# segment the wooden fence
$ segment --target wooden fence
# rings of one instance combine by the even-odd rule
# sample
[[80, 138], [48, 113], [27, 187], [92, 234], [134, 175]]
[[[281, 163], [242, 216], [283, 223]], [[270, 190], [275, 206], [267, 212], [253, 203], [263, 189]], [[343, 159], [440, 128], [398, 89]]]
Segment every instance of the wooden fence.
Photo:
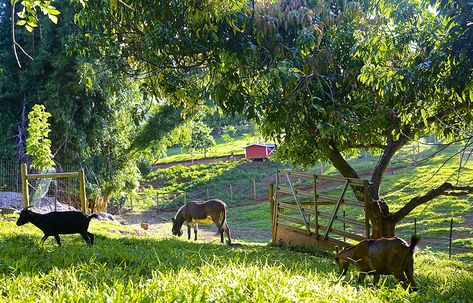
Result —
[[362, 201], [356, 198], [349, 187], [359, 187], [367, 197], [368, 185], [368, 180], [320, 175], [292, 170], [277, 170], [276, 185], [271, 185], [269, 190], [270, 194], [271, 217], [272, 221], [272, 241], [295, 245], [308, 245], [326, 249], [333, 249], [350, 245], [352, 241], [357, 242], [369, 237], [370, 232], [370, 225], [364, 210], [366, 201]]
[[86, 201], [85, 180], [85, 176], [84, 171], [85, 170], [81, 169], [77, 172], [64, 172], [60, 173], [38, 174], [29, 174], [26, 163], [22, 163], [20, 168], [21, 174], [22, 185], [23, 201], [25, 209], [30, 205], [29, 188], [28, 180], [43, 179], [49, 179], [72, 178], [79, 178], [79, 190], [81, 210], [82, 212], [86, 212]]

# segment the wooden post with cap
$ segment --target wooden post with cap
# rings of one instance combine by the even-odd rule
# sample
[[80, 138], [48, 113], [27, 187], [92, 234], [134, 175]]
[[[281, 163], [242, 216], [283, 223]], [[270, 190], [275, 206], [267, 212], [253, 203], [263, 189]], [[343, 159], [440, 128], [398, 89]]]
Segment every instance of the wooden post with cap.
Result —
[[20, 168], [21, 172], [22, 183], [23, 203], [24, 208], [28, 207], [29, 205], [29, 191], [27, 177], [27, 165], [26, 163], [22, 163]]
[[85, 179], [85, 175], [84, 170], [82, 167], [79, 171], [80, 187], [80, 192], [81, 210], [82, 212], [86, 212], [86, 194]]

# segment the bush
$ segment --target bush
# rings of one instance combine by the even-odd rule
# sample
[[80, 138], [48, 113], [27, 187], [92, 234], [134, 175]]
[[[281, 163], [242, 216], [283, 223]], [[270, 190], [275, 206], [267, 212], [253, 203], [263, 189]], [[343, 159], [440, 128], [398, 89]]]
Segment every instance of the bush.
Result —
[[144, 178], [150, 174], [152, 170], [152, 162], [149, 160], [145, 158], [140, 158], [137, 162], [136, 164], [139, 170], [142, 177]]

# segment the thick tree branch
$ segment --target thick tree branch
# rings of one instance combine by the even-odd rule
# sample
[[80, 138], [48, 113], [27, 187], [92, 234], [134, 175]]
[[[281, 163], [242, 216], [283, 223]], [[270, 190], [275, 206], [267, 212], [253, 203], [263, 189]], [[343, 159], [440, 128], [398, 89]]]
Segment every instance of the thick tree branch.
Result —
[[370, 192], [373, 199], [379, 200], [379, 192], [382, 178], [387, 167], [391, 161], [393, 156], [408, 142], [407, 136], [401, 136], [398, 140], [394, 141], [389, 138], [387, 145], [384, 149], [382, 154], [372, 174]]
[[[456, 113], [473, 109], [473, 105], [466, 103], [468, 104], [462, 104], [456, 107], [448, 108], [450, 109], [440, 112], [439, 112], [427, 118], [427, 122], [442, 122], [438, 120]], [[417, 124], [415, 128], [418, 129], [422, 129], [426, 127], [426, 125], [422, 122], [418, 124]]]
[[326, 148], [325, 152], [327, 156], [334, 166], [344, 177], [353, 178], [359, 178], [359, 175], [357, 173], [344, 158], [341, 154], [336, 145], [335, 142], [332, 141], [329, 146], [330, 147]]
[[413, 198], [404, 206], [394, 214], [392, 218], [394, 222], [398, 222], [408, 215], [410, 212], [418, 206], [428, 202], [441, 195], [454, 196], [461, 196], [471, 194], [473, 194], [473, 186], [463, 186], [465, 187], [454, 186], [450, 183], [444, 183], [436, 188], [431, 190], [426, 194], [422, 196], [418, 196]]
[[[383, 175], [393, 156], [405, 145], [409, 142], [414, 133], [424, 129], [427, 125], [423, 122], [417, 124], [413, 128], [401, 131], [401, 135], [399, 139], [394, 141], [391, 135], [394, 123], [394, 122], [388, 130], [388, 142], [378, 163], [373, 172], [371, 180], [372, 185], [370, 189], [373, 199], [379, 200], [379, 191]], [[473, 107], [467, 104], [462, 104], [462, 105], [439, 112], [426, 119], [428, 123], [433, 123], [437, 121], [441, 118], [449, 116], [459, 111], [471, 110]]]

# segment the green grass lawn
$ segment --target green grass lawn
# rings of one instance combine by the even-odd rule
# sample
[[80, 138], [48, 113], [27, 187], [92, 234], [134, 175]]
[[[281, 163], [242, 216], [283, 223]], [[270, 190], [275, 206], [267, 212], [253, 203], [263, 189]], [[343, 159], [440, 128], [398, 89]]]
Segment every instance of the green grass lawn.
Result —
[[167, 157], [158, 160], [157, 163], [163, 163], [181, 161], [189, 161], [193, 159], [200, 159], [205, 157], [211, 157], [226, 156], [231, 154], [238, 155], [245, 154], [244, 146], [245, 146], [252, 142], [249, 142], [242, 137], [244, 136], [239, 136], [234, 138], [234, 140], [230, 142], [226, 142], [219, 138], [216, 139], [216, 145], [209, 149], [208, 150], [206, 155], [202, 152], [196, 152], [192, 155], [188, 153], [182, 152], [180, 146], [175, 146], [170, 148], [166, 151]]
[[357, 284], [355, 271], [351, 271], [347, 277], [341, 279], [331, 258], [327, 254], [307, 249], [302, 252], [286, 247], [271, 246], [247, 242], [241, 247], [229, 247], [212, 242], [199, 241], [195, 242], [159, 234], [144, 234], [135, 232], [133, 227], [106, 222], [92, 221], [90, 231], [96, 235], [95, 246], [87, 247], [79, 235], [63, 235], [63, 248], [56, 247], [54, 239], [49, 239], [42, 248], [39, 244], [42, 233], [30, 224], [20, 227], [15, 226], [16, 215], [0, 217], [0, 251], [0, 302], [7, 302], [468, 302], [473, 296], [473, 264], [457, 260], [446, 261], [445, 255], [422, 251], [418, 254], [415, 264], [415, 278], [420, 287], [418, 292], [410, 294], [404, 291], [392, 277], [382, 278], [380, 288], [374, 288], [368, 280], [365, 284]]

